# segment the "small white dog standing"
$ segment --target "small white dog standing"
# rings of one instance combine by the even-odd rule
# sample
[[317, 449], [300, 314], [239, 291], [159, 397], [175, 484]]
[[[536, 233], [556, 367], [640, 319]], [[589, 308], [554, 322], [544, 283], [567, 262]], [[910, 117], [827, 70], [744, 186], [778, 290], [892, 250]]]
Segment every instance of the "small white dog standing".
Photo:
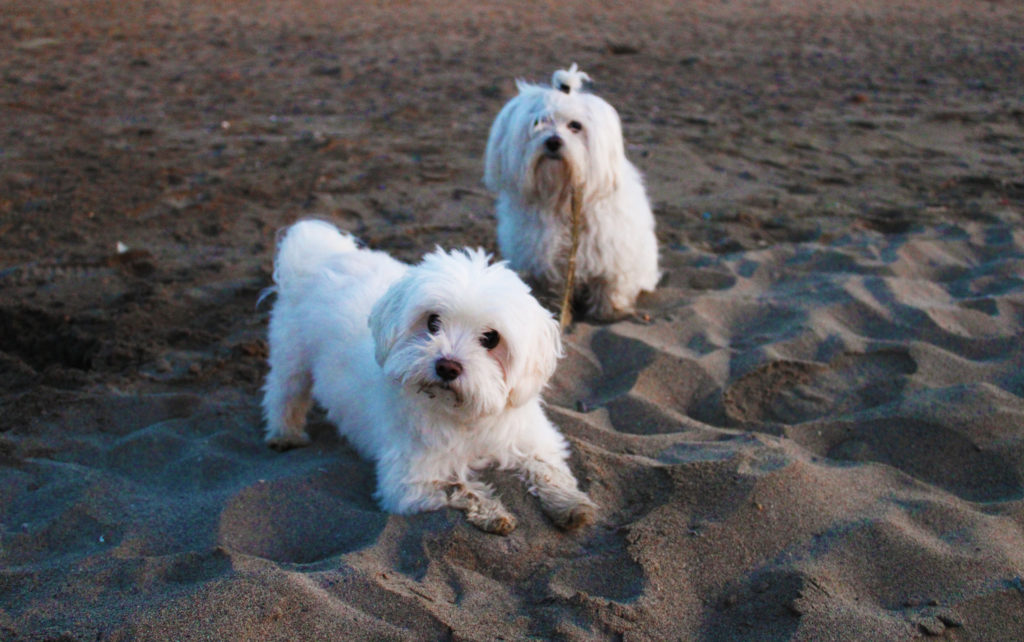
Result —
[[580, 190], [582, 217], [577, 256], [574, 298], [594, 317], [607, 320], [632, 312], [639, 292], [654, 290], [660, 277], [655, 223], [639, 171], [626, 159], [619, 115], [613, 107], [601, 98], [582, 89], [589, 77], [574, 64], [567, 70], [555, 71], [551, 87], [517, 81], [518, 95], [503, 107], [492, 126], [485, 155], [485, 186], [497, 194], [497, 241], [502, 254], [512, 268], [528, 275], [546, 288], [558, 292], [564, 283], [570, 242], [572, 189]]
[[474, 478], [475, 471], [490, 465], [517, 469], [552, 520], [561, 528], [574, 529], [592, 521], [597, 506], [581, 491], [567, 464], [568, 443], [543, 414], [539, 393], [553, 373], [561, 350], [559, 328], [518, 276], [502, 264], [490, 264], [483, 250], [437, 251], [412, 268], [378, 251], [359, 249], [352, 237], [321, 221], [306, 220], [289, 227], [278, 244], [274, 273], [277, 297], [269, 323], [269, 366], [263, 398], [267, 443], [278, 448], [306, 445], [305, 418], [314, 398], [327, 412], [327, 416], [363, 457], [376, 462], [377, 488], [375, 495], [384, 510], [406, 514], [448, 506], [464, 511], [470, 522], [485, 531], [507, 535], [517, 523], [488, 485]]

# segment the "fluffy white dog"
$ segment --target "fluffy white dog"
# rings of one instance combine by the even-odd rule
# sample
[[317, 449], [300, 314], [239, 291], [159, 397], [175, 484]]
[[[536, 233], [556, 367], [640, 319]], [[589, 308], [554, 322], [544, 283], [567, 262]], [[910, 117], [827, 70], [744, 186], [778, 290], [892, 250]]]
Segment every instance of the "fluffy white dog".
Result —
[[539, 393], [554, 371], [562, 349], [558, 327], [516, 274], [501, 264], [490, 264], [483, 250], [444, 251], [437, 249], [412, 268], [378, 251], [358, 249], [354, 239], [326, 222], [305, 220], [287, 229], [279, 243], [274, 270], [277, 298], [269, 323], [269, 366], [263, 400], [267, 443], [279, 449], [309, 443], [304, 429], [307, 413], [314, 398], [362, 456], [376, 463], [376, 497], [384, 510], [406, 514], [448, 506], [464, 511], [470, 523], [488, 532], [508, 534], [517, 522], [487, 484], [473, 478], [475, 471], [488, 466], [518, 470], [553, 521], [562, 528], [573, 529], [592, 521], [596, 506], [581, 490], [567, 465], [568, 443], [543, 414]]
[[492, 125], [485, 155], [485, 185], [497, 195], [497, 240], [502, 254], [511, 267], [528, 275], [549, 290], [562, 292], [570, 243], [571, 197], [574, 184], [582, 197], [581, 222], [573, 298], [593, 317], [610, 320], [633, 311], [638, 293], [654, 289], [660, 277], [654, 219], [639, 171], [626, 159], [619, 116], [614, 108], [601, 98], [582, 89], [589, 77], [574, 64], [568, 70], [556, 70], [550, 87], [517, 81], [519, 94], [505, 105]]

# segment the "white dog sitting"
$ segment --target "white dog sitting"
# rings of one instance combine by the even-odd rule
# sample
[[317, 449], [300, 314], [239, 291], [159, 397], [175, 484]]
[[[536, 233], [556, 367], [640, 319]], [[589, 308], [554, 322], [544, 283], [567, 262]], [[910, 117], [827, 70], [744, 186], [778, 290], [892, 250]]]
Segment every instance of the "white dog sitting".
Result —
[[306, 445], [305, 420], [313, 398], [362, 456], [376, 462], [378, 501], [384, 510], [407, 514], [447, 506], [463, 510], [471, 523], [488, 532], [507, 534], [517, 523], [487, 484], [474, 479], [474, 471], [489, 466], [518, 469], [553, 521], [562, 528], [573, 529], [592, 521], [597, 507], [581, 490], [567, 465], [568, 444], [543, 414], [539, 393], [554, 371], [562, 349], [558, 327], [515, 273], [500, 264], [490, 264], [483, 250], [444, 252], [438, 249], [412, 268], [378, 251], [358, 249], [352, 237], [321, 221], [306, 220], [289, 227], [278, 245], [274, 274], [277, 296], [269, 324], [269, 366], [263, 403], [267, 443], [278, 448]]
[[638, 293], [654, 289], [660, 277], [654, 219], [639, 172], [626, 158], [619, 117], [615, 109], [600, 97], [582, 90], [583, 82], [590, 78], [573, 64], [570, 69], [555, 71], [551, 87], [517, 81], [519, 94], [505, 105], [492, 125], [485, 155], [485, 185], [497, 195], [497, 240], [502, 254], [511, 267], [530, 276], [552, 292], [562, 291], [570, 243], [572, 191], [575, 185], [582, 198], [579, 244], [576, 260], [574, 299], [597, 319], [612, 319], [633, 311]]

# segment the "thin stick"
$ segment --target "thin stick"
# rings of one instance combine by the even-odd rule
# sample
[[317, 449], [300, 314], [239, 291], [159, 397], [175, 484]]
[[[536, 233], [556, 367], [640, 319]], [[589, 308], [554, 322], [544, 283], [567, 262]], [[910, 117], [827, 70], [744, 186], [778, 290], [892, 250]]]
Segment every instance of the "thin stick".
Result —
[[566, 270], [566, 278], [560, 314], [560, 326], [563, 332], [572, 321], [572, 298], [574, 286], [576, 258], [579, 242], [581, 218], [582, 198], [579, 187], [574, 182], [571, 191], [570, 247]]

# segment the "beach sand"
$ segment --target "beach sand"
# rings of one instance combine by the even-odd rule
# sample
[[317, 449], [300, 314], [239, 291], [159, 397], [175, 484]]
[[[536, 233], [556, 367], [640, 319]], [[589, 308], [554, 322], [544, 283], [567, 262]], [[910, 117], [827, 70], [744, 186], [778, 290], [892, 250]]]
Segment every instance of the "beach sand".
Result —
[[[1024, 623], [1024, 13], [1015, 2], [704, 0], [615, 9], [613, 3], [427, 2], [360, 5], [310, 0], [130, 3], [0, 1], [0, 419], [0, 638], [7, 640], [303, 640], [336, 639], [802, 640], [1021, 639]], [[311, 417], [312, 446], [279, 454], [263, 446], [259, 405], [269, 304], [256, 302], [269, 283], [275, 232], [298, 218], [320, 215], [404, 260], [414, 261], [437, 245], [494, 247], [493, 197], [482, 187], [482, 156], [490, 123], [521, 78], [540, 81], [576, 61], [622, 116], [628, 155], [644, 174], [656, 215], [665, 279], [641, 304], [642, 316], [610, 324], [576, 323], [546, 397], [549, 415], [572, 442], [571, 467], [601, 509], [596, 525], [569, 535], [555, 528], [512, 474], [487, 473], [520, 523], [508, 538], [481, 533], [454, 510], [390, 517], [373, 504], [373, 472], [317, 413]]]

